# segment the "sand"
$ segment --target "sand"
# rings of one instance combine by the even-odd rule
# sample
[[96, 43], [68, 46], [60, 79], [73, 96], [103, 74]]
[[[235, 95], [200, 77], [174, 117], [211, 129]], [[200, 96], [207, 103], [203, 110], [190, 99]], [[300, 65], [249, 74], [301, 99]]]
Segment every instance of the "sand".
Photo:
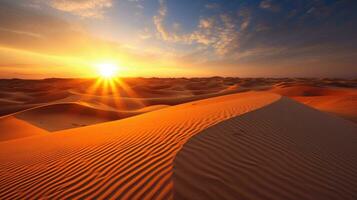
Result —
[[1, 132], [0, 137], [0, 142], [3, 141], [11, 140], [21, 138], [33, 136], [38, 135], [44, 135], [48, 133], [48, 132], [42, 129], [32, 125], [24, 121], [23, 121], [11, 116], [3, 118], [0, 118], [0, 128]]
[[71, 199], [76, 198], [99, 199], [164, 199], [171, 198], [173, 185], [172, 178], [173, 161], [176, 154], [188, 139], [206, 128], [226, 119], [263, 107], [279, 99], [279, 95], [264, 93], [251, 92], [213, 98], [170, 107], [118, 121], [80, 128], [67, 130], [41, 136], [36, 136], [0, 143], [0, 199]]
[[[197, 81], [195, 80], [182, 79], [186, 83], [182, 83], [181, 79], [131, 79], [125, 81], [99, 83], [98, 81], [90, 79], [61, 79], [27, 80], [14, 79], [12, 80], [0, 80], [0, 87], [3, 91], [0, 94], [0, 117], [12, 117], [35, 126], [46, 131], [51, 132], [87, 126], [110, 121], [118, 120], [175, 105], [197, 100], [218, 96], [235, 93], [242, 91], [240, 88], [225, 88], [221, 85], [214, 82], [210, 84], [202, 84], [204, 80]], [[193, 84], [197, 84], [194, 88]]]
[[288, 78], [280, 79], [258, 78], [232, 78], [212, 77], [210, 78], [123, 78], [111, 82], [92, 79], [60, 79], [26, 80], [16, 79], [0, 80], [0, 116], [10, 116], [49, 132], [53, 132], [97, 124], [105, 122], [119, 120], [163, 108], [193, 101], [230, 94], [251, 91], [268, 91], [292, 98], [300, 102], [325, 112], [331, 113], [357, 123], [357, 88], [357, 80], [329, 79], [296, 79]]
[[208, 128], [190, 139], [183, 147], [175, 158], [173, 179], [174, 185], [174, 199], [297, 199], [357, 199], [357, 124], [323, 113], [300, 104], [285, 97], [269, 105], [244, 115], [230, 119]]
[[129, 111], [119, 111], [105, 110], [98, 107], [94, 107], [87, 104], [75, 103], [60, 103], [56, 104], [52, 104], [31, 109], [12, 115], [17, 118], [32, 124], [37, 127], [39, 127], [48, 131], [51, 132], [67, 129], [75, 128], [85, 126], [116, 120], [123, 119], [132, 116], [148, 112], [165, 107], [166, 106], [149, 106], [141, 109]]
[[302, 86], [294, 86], [282, 88], [274, 88], [269, 91], [292, 98], [304, 104], [322, 111], [336, 115], [352, 121], [357, 122], [357, 90], [349, 88], [336, 88], [309, 86], [304, 85]]
[[213, 77], [209, 78], [179, 78], [175, 79], [143, 78], [129, 78], [114, 86], [98, 85], [97, 81], [88, 79], [0, 80], [0, 199], [230, 199], [357, 199], [357, 123], [357, 80], [325, 79], [278, 79], [260, 78], [246, 79]]

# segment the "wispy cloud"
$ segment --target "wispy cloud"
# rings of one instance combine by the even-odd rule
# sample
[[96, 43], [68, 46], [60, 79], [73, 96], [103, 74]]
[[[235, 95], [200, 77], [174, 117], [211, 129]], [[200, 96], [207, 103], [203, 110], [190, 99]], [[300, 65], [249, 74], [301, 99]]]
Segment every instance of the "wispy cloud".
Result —
[[21, 35], [23, 35], [35, 38], [39, 38], [44, 37], [40, 34], [27, 31], [15, 30], [14, 30], [0, 27], [0, 31], [8, 32], [11, 33]]
[[262, 2], [261, 0], [259, 7], [260, 5], [260, 8], [274, 12], [276, 12], [280, 11], [280, 6], [276, 3], [272, 1], [274, 0], [263, 0]]
[[112, 0], [52, 0], [47, 2], [48, 5], [58, 10], [71, 13], [78, 16], [86, 18], [102, 18], [104, 14], [104, 10], [111, 7], [112, 5]]
[[231, 50], [237, 48], [238, 43], [239, 35], [236, 24], [232, 18], [228, 15], [221, 14], [223, 15], [216, 16], [210, 17], [212, 18], [201, 19], [199, 24], [197, 30], [193, 32], [190, 36], [190, 41], [195, 42], [199, 44], [205, 45], [214, 49], [214, 51], [216, 54], [221, 56], [229, 54]]
[[168, 42], [172, 42], [188, 44], [197, 44], [205, 46], [207, 48], [212, 48], [216, 54], [221, 56], [228, 54], [231, 50], [237, 46], [238, 42], [238, 36], [237, 27], [232, 17], [223, 14], [215, 16], [200, 19], [196, 29], [190, 33], [180, 34], [175, 30], [177, 26], [174, 25], [172, 30], [167, 28], [165, 25], [165, 19], [168, 13], [165, 0], [159, 0], [160, 6], [157, 15], [153, 19], [159, 38], [163, 40]]
[[159, 6], [158, 14], [153, 17], [153, 21], [156, 28], [158, 32], [159, 36], [160, 37], [164, 40], [170, 40], [170, 35], [166, 29], [164, 22], [167, 12], [166, 2], [163, 0], [159, 0], [160, 8]]

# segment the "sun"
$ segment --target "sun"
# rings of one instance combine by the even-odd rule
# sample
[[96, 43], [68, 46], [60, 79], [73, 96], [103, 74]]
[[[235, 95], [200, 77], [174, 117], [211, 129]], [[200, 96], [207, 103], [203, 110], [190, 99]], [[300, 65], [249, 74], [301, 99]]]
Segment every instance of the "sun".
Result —
[[115, 63], [100, 63], [95, 66], [98, 68], [98, 72], [100, 77], [108, 79], [111, 78], [115, 77], [117, 75], [119, 68]]

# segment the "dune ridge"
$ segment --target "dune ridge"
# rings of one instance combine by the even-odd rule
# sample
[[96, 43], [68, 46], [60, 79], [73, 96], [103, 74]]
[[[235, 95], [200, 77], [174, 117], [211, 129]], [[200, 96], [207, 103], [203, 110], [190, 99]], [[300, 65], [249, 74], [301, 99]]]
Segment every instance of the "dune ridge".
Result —
[[[62, 103], [52, 103], [31, 108], [0, 117], [0, 130], [3, 130], [0, 134], [0, 141], [4, 141], [33, 136], [42, 133], [49, 133], [57, 131], [75, 128], [92, 125], [105, 122], [117, 120], [164, 108], [169, 107], [166, 105], [147, 106], [136, 110], [125, 110], [121, 111], [105, 107], [104, 105], [96, 104], [91, 104], [84, 102], [64, 102]], [[16, 124], [16, 128], [12, 128]]]
[[357, 124], [318, 111], [284, 97], [279, 100], [265, 107], [234, 118], [229, 119], [206, 129], [190, 139], [176, 156], [173, 169], [174, 199], [306, 199], [357, 199]]
[[[292, 98], [317, 109], [326, 112], [357, 122], [357, 89], [357, 80], [329, 79], [285, 78], [249, 78], [227, 77], [209, 77], [205, 78], [120, 78], [109, 81], [98, 79], [48, 79], [40, 80], [0, 79], [0, 118], [20, 112], [26, 112], [17, 118], [50, 132], [96, 124], [120, 119], [171, 106], [207, 98], [247, 91], [268, 91]], [[67, 116], [76, 122], [71, 123], [68, 119], [66, 123], [44, 123], [42, 117], [32, 116], [27, 118], [29, 109], [38, 109], [43, 106], [56, 107], [58, 103], [71, 104], [71, 107], [83, 107], [75, 110], [92, 110], [100, 115], [81, 118], [79, 112], [72, 112], [64, 111], [57, 115], [51, 114], [51, 121], [64, 122], [63, 116]], [[105, 112], [118, 112], [119, 117], [102, 117]]]
[[148, 106], [144, 108], [136, 110], [129, 110], [119, 111], [114, 109], [106, 108], [101, 105], [92, 105], [85, 103], [70, 102], [68, 103], [58, 103], [45, 105], [30, 109], [14, 114], [15, 117], [30, 123], [37, 127], [44, 129], [51, 132], [91, 125], [125, 118], [163, 108], [167, 106], [162, 105], [152, 106]]
[[173, 161], [176, 154], [190, 137], [219, 122], [230, 118], [262, 107], [274, 102], [279, 99], [279, 95], [261, 92], [248, 92], [246, 93], [229, 95], [192, 102], [155, 111], [117, 121], [86, 127], [61, 131], [43, 136], [37, 136], [10, 141], [0, 142], [0, 199], [140, 199], [172, 199], [172, 178]]
[[276, 87], [268, 91], [292, 98], [304, 104], [325, 112], [331, 113], [337, 116], [339, 116], [352, 121], [357, 122], [357, 90], [349, 88], [333, 88], [323, 87], [309, 86], [305, 84], [305, 85], [292, 86], [288, 87]]

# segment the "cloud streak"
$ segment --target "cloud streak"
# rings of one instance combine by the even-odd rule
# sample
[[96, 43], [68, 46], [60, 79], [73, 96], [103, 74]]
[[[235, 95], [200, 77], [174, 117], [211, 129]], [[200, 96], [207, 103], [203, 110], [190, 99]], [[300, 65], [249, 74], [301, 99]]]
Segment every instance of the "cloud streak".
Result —
[[103, 18], [105, 9], [112, 7], [112, 0], [49, 0], [51, 1], [46, 1], [48, 5], [55, 9], [85, 18]]
[[262, 0], [259, 5], [260, 8], [263, 9], [268, 10], [274, 12], [279, 12], [280, 10], [280, 6], [272, 0]]

